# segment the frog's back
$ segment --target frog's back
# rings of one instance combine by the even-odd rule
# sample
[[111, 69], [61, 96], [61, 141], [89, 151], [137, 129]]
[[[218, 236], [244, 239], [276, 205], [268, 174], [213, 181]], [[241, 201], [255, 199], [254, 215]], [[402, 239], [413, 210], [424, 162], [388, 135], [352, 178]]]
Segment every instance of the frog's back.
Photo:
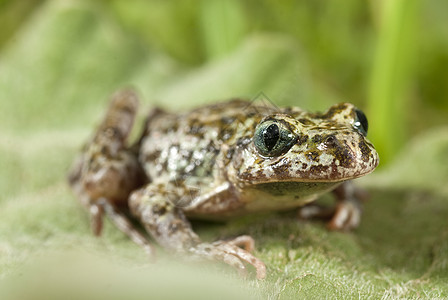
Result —
[[164, 183], [174, 182], [178, 185], [187, 182], [190, 186], [198, 184], [202, 186], [215, 179], [218, 171], [217, 160], [223, 156], [223, 149], [233, 149], [239, 143], [250, 142], [251, 134], [263, 116], [253, 109], [250, 102], [237, 99], [229, 101], [201, 107], [186, 113], [179, 114], [164, 112], [159, 110], [148, 119], [144, 136], [142, 137], [140, 149], [140, 159], [150, 180], [159, 180]]

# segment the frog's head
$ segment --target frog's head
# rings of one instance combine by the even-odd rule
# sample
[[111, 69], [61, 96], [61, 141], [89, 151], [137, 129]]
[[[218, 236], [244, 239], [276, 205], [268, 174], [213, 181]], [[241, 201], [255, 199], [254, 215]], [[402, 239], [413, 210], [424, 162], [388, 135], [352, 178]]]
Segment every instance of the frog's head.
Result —
[[379, 163], [378, 155], [373, 146], [366, 138], [368, 127], [367, 117], [350, 103], [344, 103], [333, 106], [324, 113], [307, 113], [297, 109], [291, 108], [286, 109], [281, 113], [272, 114], [264, 117], [255, 128], [251, 141], [240, 154], [237, 170], [238, 181], [253, 184], [275, 182], [339, 182], [363, 176], [373, 171]]

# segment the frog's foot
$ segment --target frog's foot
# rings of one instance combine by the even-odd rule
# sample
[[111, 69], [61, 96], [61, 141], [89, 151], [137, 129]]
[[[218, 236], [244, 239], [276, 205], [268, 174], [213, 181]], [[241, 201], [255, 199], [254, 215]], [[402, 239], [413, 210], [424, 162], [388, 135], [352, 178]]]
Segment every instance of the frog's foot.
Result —
[[347, 231], [352, 230], [358, 227], [360, 223], [362, 212], [361, 202], [349, 200], [345, 200], [339, 202], [336, 206], [335, 212], [332, 218], [327, 224], [327, 228], [331, 230], [336, 230]]
[[354, 187], [351, 182], [345, 182], [333, 191], [336, 197], [337, 203], [334, 207], [327, 207], [316, 204], [310, 204], [304, 207], [299, 210], [299, 218], [308, 219], [316, 218], [328, 220], [327, 228], [331, 230], [335, 230], [348, 231], [357, 228], [360, 224], [362, 212], [362, 201], [368, 197], [365, 191]]
[[[243, 242], [244, 246], [248, 246], [252, 250], [254, 244], [253, 239], [247, 236], [241, 236], [233, 240], [227, 241], [217, 241], [213, 243], [201, 243], [189, 249], [189, 251], [194, 258], [203, 258], [221, 261], [235, 268], [243, 276], [247, 276], [247, 269], [245, 263], [251, 265], [255, 268], [257, 279], [264, 279], [266, 276], [266, 267], [264, 263], [253, 255], [246, 249], [243, 249], [238, 246]], [[250, 243], [246, 242], [250, 240]]]
[[87, 209], [89, 213], [92, 232], [96, 236], [100, 236], [102, 231], [104, 214], [106, 215], [113, 224], [121, 231], [127, 235], [130, 239], [143, 248], [152, 260], [155, 256], [155, 249], [146, 238], [146, 237], [141, 234], [130, 221], [127, 215], [121, 210], [114, 206], [111, 202], [104, 198], [101, 198], [96, 201], [92, 201], [78, 185], [74, 185], [72, 186], [80, 201]]
[[360, 203], [353, 201], [339, 201], [335, 207], [331, 207], [323, 206], [316, 204], [310, 204], [303, 207], [299, 209], [298, 213], [299, 219], [314, 219], [329, 220], [327, 224], [327, 228], [331, 230], [349, 231], [358, 227], [360, 222], [362, 211]]
[[351, 181], [347, 181], [349, 182], [345, 182], [336, 188], [333, 192], [335, 194], [337, 201], [335, 212], [331, 220], [327, 223], [327, 227], [331, 230], [345, 230], [345, 231], [354, 229], [358, 227], [360, 223], [362, 214], [363, 202], [367, 200], [369, 196], [367, 192], [360, 188], [355, 187]]
[[225, 241], [219, 241], [212, 243], [206, 243], [202, 242], [193, 230], [182, 209], [166, 198], [167, 193], [166, 186], [155, 183], [150, 183], [144, 188], [133, 192], [130, 198], [129, 204], [132, 214], [138, 218], [149, 234], [163, 247], [176, 253], [183, 254], [189, 258], [195, 260], [200, 259], [218, 260], [236, 268], [239, 272], [243, 274], [247, 273], [245, 262], [255, 267], [258, 278], [264, 278], [266, 274], [265, 264], [250, 253], [254, 248], [254, 242], [252, 238], [248, 236], [240, 236], [231, 240]]

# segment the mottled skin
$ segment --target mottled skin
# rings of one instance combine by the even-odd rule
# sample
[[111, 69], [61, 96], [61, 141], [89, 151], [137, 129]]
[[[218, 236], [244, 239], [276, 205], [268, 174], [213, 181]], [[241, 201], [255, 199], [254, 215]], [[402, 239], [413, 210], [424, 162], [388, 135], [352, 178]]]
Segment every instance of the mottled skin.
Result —
[[[338, 203], [328, 226], [333, 229], [350, 229], [358, 225], [360, 216], [359, 198], [363, 195], [348, 181], [372, 172], [378, 164], [378, 156], [371, 143], [366, 139], [358, 118], [359, 114], [353, 105], [345, 103], [332, 106], [326, 113], [310, 113], [294, 107], [278, 109], [269, 108], [237, 100], [202, 107], [183, 114], [175, 114], [156, 109], [149, 114], [144, 132], [138, 142], [127, 148], [126, 139], [132, 127], [138, 103], [135, 93], [129, 90], [117, 93], [113, 98], [105, 118], [96, 133], [75, 162], [69, 177], [70, 184], [90, 213], [94, 232], [100, 235], [102, 215], [104, 211], [117, 226], [151, 255], [154, 249], [144, 236], [132, 226], [127, 216], [127, 208], [138, 219], [149, 234], [163, 247], [190, 257], [220, 260], [235, 267], [244, 273], [246, 269], [245, 263], [254, 265], [259, 279], [265, 277], [265, 264], [251, 254], [255, 242], [247, 235], [232, 240], [209, 243], [202, 242], [192, 229], [187, 217], [211, 219], [225, 219], [254, 212], [280, 210], [302, 207], [324, 193], [334, 190]], [[323, 212], [316, 207], [301, 210], [301, 216], [318, 215]]]

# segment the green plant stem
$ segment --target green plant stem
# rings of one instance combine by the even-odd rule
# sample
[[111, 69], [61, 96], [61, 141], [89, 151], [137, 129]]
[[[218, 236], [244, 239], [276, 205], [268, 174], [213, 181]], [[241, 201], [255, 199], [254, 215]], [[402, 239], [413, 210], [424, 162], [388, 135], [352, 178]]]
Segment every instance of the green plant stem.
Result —
[[412, 66], [415, 59], [417, 45], [415, 37], [416, 27], [419, 16], [419, 0], [388, 0], [382, 2], [380, 9], [380, 16], [378, 40], [371, 77], [369, 96], [369, 109], [371, 124], [371, 137], [379, 152], [383, 163], [390, 160], [403, 143], [407, 134], [407, 117], [412, 107], [409, 98], [410, 83], [413, 77], [413, 70]]

